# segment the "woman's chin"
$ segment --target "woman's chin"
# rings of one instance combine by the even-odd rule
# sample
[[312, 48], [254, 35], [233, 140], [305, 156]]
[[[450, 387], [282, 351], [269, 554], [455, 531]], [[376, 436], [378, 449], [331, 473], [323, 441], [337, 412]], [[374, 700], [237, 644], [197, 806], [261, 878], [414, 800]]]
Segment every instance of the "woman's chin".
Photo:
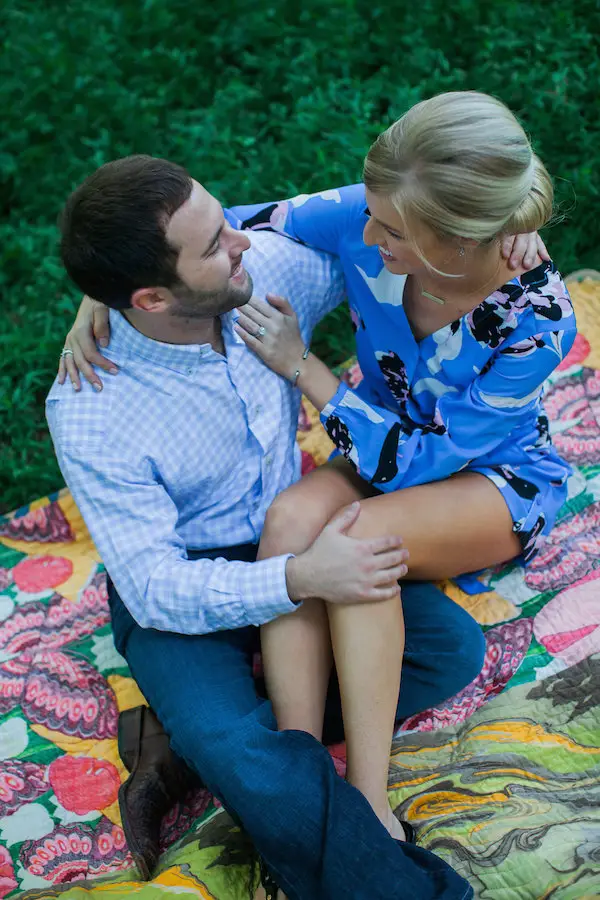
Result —
[[414, 274], [409, 265], [399, 260], [393, 259], [385, 259], [382, 256], [385, 268], [393, 274], [404, 275]]

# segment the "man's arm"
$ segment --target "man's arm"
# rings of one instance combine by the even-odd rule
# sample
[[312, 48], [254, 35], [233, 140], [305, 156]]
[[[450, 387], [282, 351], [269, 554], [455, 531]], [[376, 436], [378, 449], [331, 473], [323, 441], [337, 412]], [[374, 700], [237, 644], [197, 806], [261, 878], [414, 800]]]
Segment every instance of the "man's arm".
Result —
[[[123, 461], [110, 456], [102, 447], [66, 448], [55, 440], [58, 459], [64, 476], [114, 584], [130, 612], [141, 627], [187, 634], [198, 634], [262, 624], [294, 610], [298, 602], [318, 595], [333, 603], [360, 603], [387, 599], [397, 592], [397, 580], [406, 574], [406, 554], [397, 535], [369, 540], [355, 540], [346, 534], [360, 513], [358, 503], [328, 525], [310, 548], [299, 556], [284, 555], [252, 563], [225, 560], [187, 559], [184, 543], [177, 532], [177, 511], [174, 502], [153, 475], [150, 461], [137, 466], [135, 472]], [[52, 428], [51, 404], [48, 417]]]
[[132, 470], [126, 461], [112, 457], [104, 449], [55, 447], [62, 472], [116, 588], [133, 617], [141, 627], [188, 634], [198, 634], [264, 623], [296, 608], [286, 589], [286, 555], [253, 564], [223, 560], [188, 560], [184, 543], [177, 531], [177, 509], [171, 497], [155, 477], [149, 461]]

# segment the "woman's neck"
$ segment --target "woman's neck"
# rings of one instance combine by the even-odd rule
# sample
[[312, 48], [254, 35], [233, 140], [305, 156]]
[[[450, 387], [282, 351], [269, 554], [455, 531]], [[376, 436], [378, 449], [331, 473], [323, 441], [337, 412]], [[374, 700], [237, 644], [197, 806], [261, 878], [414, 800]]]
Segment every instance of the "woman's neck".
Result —
[[450, 277], [437, 274], [426, 269], [414, 276], [417, 288], [425, 296], [433, 297], [449, 308], [466, 309], [473, 308], [500, 286], [521, 273], [524, 269], [510, 270], [507, 261], [502, 258], [499, 245], [495, 242], [489, 245], [466, 250], [466, 255], [458, 265], [462, 267], [462, 272], [450, 270], [449, 274], [459, 277]]

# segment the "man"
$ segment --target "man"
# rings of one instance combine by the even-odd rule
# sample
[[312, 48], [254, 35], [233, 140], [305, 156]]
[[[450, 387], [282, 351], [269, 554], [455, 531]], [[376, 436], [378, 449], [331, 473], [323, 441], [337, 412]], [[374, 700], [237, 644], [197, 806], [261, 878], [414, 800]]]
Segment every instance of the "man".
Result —
[[[466, 882], [432, 853], [392, 839], [360, 793], [337, 776], [327, 749], [305, 733], [278, 730], [269, 704], [258, 695], [251, 671], [259, 624], [293, 612], [297, 604], [317, 595], [333, 603], [369, 602], [391, 596], [404, 569], [398, 538], [358, 541], [349, 534], [357, 509], [332, 522], [306, 553], [254, 562], [265, 514], [274, 497], [300, 475], [295, 433], [299, 406], [298, 391], [264, 367], [235, 334], [236, 307], [271, 290], [290, 298], [308, 345], [313, 325], [343, 298], [343, 285], [338, 264], [325, 255], [275, 235], [240, 233], [229, 213], [179, 166], [149, 157], [130, 157], [102, 166], [71, 195], [63, 212], [61, 252], [68, 273], [84, 292], [111, 307], [109, 360], [122, 370], [97, 397], [87, 384], [79, 394], [56, 382], [47, 400], [47, 415], [60, 466], [106, 566], [115, 643], [158, 718], [136, 712], [124, 723], [119, 740], [124, 761], [136, 771], [121, 802], [126, 836], [142, 874], [149, 878], [156, 860], [159, 818], [183, 787], [177, 764], [181, 757], [245, 828], [276, 881], [292, 900], [390, 900], [397, 897], [458, 898], [473, 896]], [[480, 672], [483, 637], [473, 620], [430, 585], [404, 588], [407, 647], [398, 717], [406, 716], [454, 694]], [[170, 737], [172, 751], [166, 746], [158, 719]], [[332, 684], [333, 706], [340, 709]]]

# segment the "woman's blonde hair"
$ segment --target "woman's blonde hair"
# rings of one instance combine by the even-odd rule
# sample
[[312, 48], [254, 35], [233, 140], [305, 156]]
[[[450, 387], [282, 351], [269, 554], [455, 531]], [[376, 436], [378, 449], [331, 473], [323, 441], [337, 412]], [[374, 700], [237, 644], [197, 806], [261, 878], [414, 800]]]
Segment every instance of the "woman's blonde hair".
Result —
[[475, 92], [448, 92], [418, 103], [376, 139], [365, 158], [363, 178], [365, 185], [374, 193], [388, 197], [402, 218], [410, 238], [415, 223], [421, 222], [443, 237], [472, 239], [481, 243], [503, 235], [538, 231], [552, 216], [553, 186], [547, 170], [532, 149], [529, 139], [513, 113], [500, 101], [486, 94]]

